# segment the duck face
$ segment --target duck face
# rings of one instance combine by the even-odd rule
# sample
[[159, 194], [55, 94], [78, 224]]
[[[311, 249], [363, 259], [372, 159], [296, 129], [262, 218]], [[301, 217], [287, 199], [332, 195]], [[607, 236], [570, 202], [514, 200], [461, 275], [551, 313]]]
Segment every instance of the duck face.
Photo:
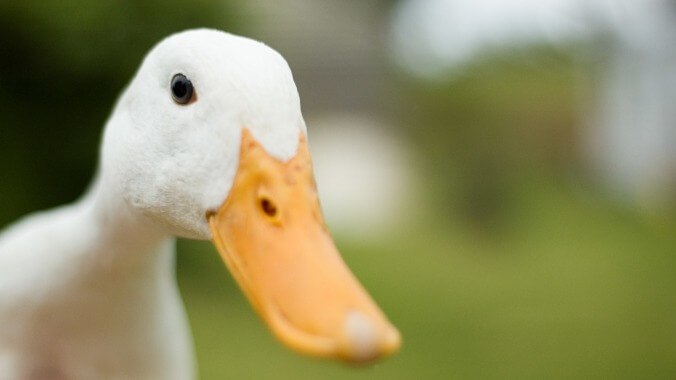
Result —
[[208, 240], [211, 236], [205, 214], [221, 205], [229, 193], [237, 169], [242, 130], [249, 130], [273, 158], [287, 161], [297, 152], [299, 132], [305, 131], [297, 92], [288, 65], [278, 53], [262, 44], [248, 39], [210, 30], [197, 30], [176, 34], [162, 41], [148, 54], [134, 79], [120, 99], [105, 132], [103, 159], [104, 173], [112, 173], [112, 183], [131, 206], [178, 236]]
[[119, 101], [105, 132], [102, 170], [109, 175], [107, 182], [116, 188], [130, 207], [173, 234], [190, 238], [211, 239], [228, 267], [253, 306], [278, 338], [293, 349], [312, 355], [362, 361], [393, 353], [399, 345], [400, 336], [344, 264], [324, 224], [320, 209], [297, 91], [287, 64], [278, 53], [258, 42], [216, 31], [199, 30], [180, 33], [165, 39], [150, 52], [136, 76]]

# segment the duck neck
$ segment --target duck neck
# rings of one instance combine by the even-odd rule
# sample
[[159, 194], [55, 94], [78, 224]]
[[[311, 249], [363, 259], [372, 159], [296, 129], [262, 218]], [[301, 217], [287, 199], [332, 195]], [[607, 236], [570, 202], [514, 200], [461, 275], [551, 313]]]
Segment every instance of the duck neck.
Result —
[[101, 175], [97, 175], [90, 189], [79, 203], [80, 207], [91, 226], [97, 245], [105, 247], [103, 254], [107, 257], [106, 261], [124, 266], [146, 263], [159, 253], [168, 250], [173, 250], [174, 239], [165, 230], [133, 208], [114, 191], [115, 187], [109, 186]]

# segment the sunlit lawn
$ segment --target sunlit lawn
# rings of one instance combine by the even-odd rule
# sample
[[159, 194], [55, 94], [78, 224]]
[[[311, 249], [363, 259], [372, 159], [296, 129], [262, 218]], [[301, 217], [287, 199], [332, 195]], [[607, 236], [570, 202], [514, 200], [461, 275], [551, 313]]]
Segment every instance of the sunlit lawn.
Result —
[[179, 279], [191, 321], [202, 379], [236, 378], [279, 379], [317, 378], [409, 379], [526, 378], [676, 378], [676, 235], [673, 223], [646, 220], [611, 207], [553, 185], [537, 183], [523, 185], [502, 232], [486, 234], [463, 227], [461, 222], [440, 222], [426, 218], [426, 222], [412, 222], [409, 229], [377, 242], [337, 241], [346, 261], [404, 335], [403, 349], [395, 356], [375, 365], [358, 367], [300, 356], [280, 346], [247, 304], [212, 248], [206, 243], [180, 242]]

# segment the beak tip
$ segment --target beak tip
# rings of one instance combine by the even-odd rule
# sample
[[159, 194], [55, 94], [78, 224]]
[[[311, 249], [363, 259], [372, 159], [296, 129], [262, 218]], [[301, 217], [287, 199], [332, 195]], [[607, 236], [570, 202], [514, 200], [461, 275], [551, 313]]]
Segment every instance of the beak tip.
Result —
[[386, 321], [377, 321], [380, 323], [376, 323], [358, 311], [353, 310], [347, 313], [345, 320], [345, 333], [347, 340], [345, 350], [346, 359], [353, 362], [367, 362], [375, 359], [393, 354], [400, 347], [401, 341], [401, 337], [397, 329]]

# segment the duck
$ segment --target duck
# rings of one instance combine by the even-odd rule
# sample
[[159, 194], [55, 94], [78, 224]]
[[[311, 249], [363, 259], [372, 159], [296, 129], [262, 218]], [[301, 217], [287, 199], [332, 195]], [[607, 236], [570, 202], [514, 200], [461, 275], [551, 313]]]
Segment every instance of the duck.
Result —
[[212, 29], [192, 29], [167, 36], [148, 52], [130, 83], [118, 99], [104, 127], [96, 175], [82, 197], [75, 203], [31, 214], [3, 229], [0, 238], [0, 379], [191, 379], [197, 376], [191, 334], [175, 277], [175, 238], [210, 240], [252, 307], [279, 341], [293, 350], [311, 356], [363, 363], [388, 356], [398, 350], [402, 337], [345, 264], [332, 239], [321, 212], [299, 95], [287, 62], [278, 52], [259, 41]]

